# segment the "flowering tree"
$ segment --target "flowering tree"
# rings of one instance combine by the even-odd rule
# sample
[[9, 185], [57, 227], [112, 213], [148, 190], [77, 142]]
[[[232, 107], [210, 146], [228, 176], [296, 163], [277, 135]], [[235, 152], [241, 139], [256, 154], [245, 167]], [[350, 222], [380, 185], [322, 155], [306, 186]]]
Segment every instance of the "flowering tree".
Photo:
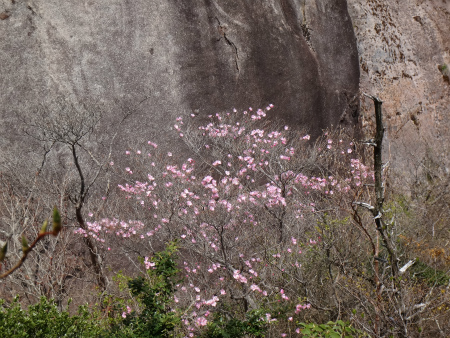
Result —
[[[285, 336], [301, 332], [300, 321], [309, 318], [322, 322], [344, 318], [350, 318], [369, 333], [400, 332], [413, 322], [404, 321], [392, 330], [391, 318], [403, 319], [399, 314], [402, 306], [412, 313], [421, 299], [416, 294], [414, 280], [409, 279], [406, 287], [397, 278], [399, 270], [377, 263], [396, 257], [393, 261], [406, 258], [395, 238], [398, 228], [392, 227], [389, 231], [373, 226], [371, 215], [362, 210], [378, 202], [374, 189], [375, 175], [363, 161], [364, 152], [342, 132], [327, 132], [313, 142], [307, 134], [267, 122], [267, 116], [272, 108], [271, 104], [265, 109], [210, 115], [206, 121], [197, 121], [198, 117], [191, 116], [188, 123], [180, 116], [173, 127], [190, 152], [186, 161], [172, 152], [164, 151], [151, 141], [125, 153], [129, 164], [124, 170], [116, 169], [125, 182], [118, 186], [123, 196], [114, 218], [108, 217], [112, 209], [103, 209], [106, 217], [96, 210], [91, 213], [92, 220], [75, 232], [93, 239], [110, 255], [124, 256], [138, 268], [137, 257], [141, 256], [146, 270], [155, 269], [154, 253], [162, 250], [165, 243], [178, 241], [179, 263], [184, 275], [173, 298], [173, 307], [179, 310], [187, 334], [192, 336], [214, 326], [215, 318], [247, 318], [250, 313], [258, 313], [259, 320], [274, 327]], [[368, 320], [357, 319], [350, 310], [367, 314]], [[390, 288], [402, 288], [401, 296], [388, 294]], [[379, 234], [386, 245], [381, 249], [378, 244]]]
[[[202, 125], [195, 124], [195, 116], [187, 127], [183, 118], [178, 118], [174, 127], [181, 139], [192, 152], [192, 156], [184, 161], [174, 160], [172, 152], [162, 153], [156, 144], [149, 141], [146, 147], [125, 152], [130, 159], [130, 166], [124, 169], [128, 182], [119, 186], [128, 202], [122, 209], [133, 213], [133, 219], [105, 218], [86, 223], [87, 229], [79, 228], [76, 233], [93, 238], [102, 243], [106, 250], [117, 250], [121, 247], [133, 248], [142, 255], [147, 269], [154, 268], [148, 253], [160, 250], [163, 243], [179, 239], [181, 263], [184, 270], [184, 281], [174, 299], [185, 307], [184, 322], [190, 332], [207, 324], [211, 311], [224, 301], [231, 301], [243, 311], [265, 307], [269, 310], [264, 319], [269, 322], [276, 320], [278, 315], [269, 311], [276, 308], [278, 314], [284, 313], [289, 319], [318, 302], [316, 306], [320, 309], [320, 297], [310, 290], [302, 264], [304, 254], [322, 242], [316, 230], [317, 219], [332, 214], [338, 215], [351, 208], [352, 197], [365, 181], [373, 180], [373, 176], [360, 160], [353, 158], [354, 144], [335, 135], [324, 134], [312, 148], [309, 135], [290, 130], [288, 126], [269, 131], [266, 117], [272, 106], [262, 110], [210, 115], [208, 122]], [[121, 238], [121, 246], [114, 245], [117, 238]]]

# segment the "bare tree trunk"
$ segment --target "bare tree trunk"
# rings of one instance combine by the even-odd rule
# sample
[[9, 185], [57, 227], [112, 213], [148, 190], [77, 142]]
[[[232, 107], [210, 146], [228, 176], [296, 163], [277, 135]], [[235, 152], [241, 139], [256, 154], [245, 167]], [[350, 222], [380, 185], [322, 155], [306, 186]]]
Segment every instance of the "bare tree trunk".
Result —
[[382, 157], [384, 130], [382, 115], [382, 102], [378, 97], [365, 94], [363, 94], [373, 100], [375, 106], [376, 128], [375, 138], [366, 142], [368, 144], [374, 147], [374, 168], [375, 190], [375, 205], [373, 206], [363, 203], [355, 203], [369, 209], [373, 215], [377, 231], [376, 240], [374, 249], [374, 271], [376, 287], [376, 316], [374, 326], [375, 333], [378, 337], [381, 335], [380, 318], [382, 298], [382, 282], [380, 282], [379, 268], [379, 262], [383, 259], [379, 256], [380, 252], [380, 238], [387, 251], [393, 279], [394, 286], [397, 282], [397, 278], [399, 274], [398, 261], [395, 251], [392, 246], [391, 242], [386, 232], [386, 224], [383, 218], [384, 191], [383, 168], [383, 161]]
[[[76, 218], [79, 225], [84, 231], [88, 231], [87, 227], [82, 215], [82, 210], [84, 203], [85, 198], [88, 192], [85, 185], [85, 179], [81, 167], [79, 163], [78, 158], [76, 151], [76, 145], [72, 143], [71, 147], [72, 155], [80, 180], [80, 190], [76, 198], [75, 202], [75, 206]], [[106, 289], [106, 281], [103, 273], [96, 246], [93, 241], [91, 237], [83, 237], [84, 242], [88, 248], [91, 261], [96, 277], [99, 288], [103, 291]]]
[[391, 243], [386, 233], [386, 225], [383, 220], [384, 187], [382, 171], [383, 171], [382, 152], [382, 145], [384, 134], [384, 128], [382, 118], [382, 102], [378, 97], [366, 95], [373, 100], [375, 105], [376, 125], [376, 133], [374, 142], [374, 163], [375, 185], [376, 203], [372, 211], [376, 225], [376, 228], [382, 239], [384, 245], [388, 251], [392, 272], [394, 278], [398, 277], [398, 261], [395, 252], [392, 247]]
[[[88, 248], [91, 262], [92, 266], [93, 266], [99, 288], [103, 291], [106, 289], [106, 281], [101, 267], [101, 263], [98, 256], [97, 249], [91, 237], [83, 237], [83, 241]], [[79, 225], [83, 230], [87, 231], [87, 228], [81, 213], [81, 208], [76, 207], [76, 218]]]

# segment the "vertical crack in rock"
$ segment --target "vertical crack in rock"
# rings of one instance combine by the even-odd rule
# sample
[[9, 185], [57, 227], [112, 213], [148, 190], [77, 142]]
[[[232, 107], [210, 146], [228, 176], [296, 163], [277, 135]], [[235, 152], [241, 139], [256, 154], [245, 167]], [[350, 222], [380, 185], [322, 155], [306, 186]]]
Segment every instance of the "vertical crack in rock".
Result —
[[312, 30], [308, 25], [306, 19], [306, 1], [303, 1], [302, 5], [301, 3], [302, 17], [302, 22], [300, 25], [302, 32], [307, 44], [311, 51], [315, 52], [315, 50], [313, 47], [311, 40], [311, 34]]
[[288, 0], [281, 0], [280, 3], [283, 14], [287, 24], [291, 29], [297, 38], [301, 38], [303, 36], [308, 46], [311, 51], [315, 52], [311, 42], [311, 33], [312, 29], [307, 25], [306, 20], [306, 2], [301, 3], [302, 20], [300, 21], [296, 10], [293, 4]]
[[27, 20], [30, 25], [30, 30], [27, 34], [29, 35], [27, 36], [31, 36], [37, 28], [34, 22], [34, 17], [37, 16], [37, 12], [31, 3], [28, 3], [27, 5], [27, 9], [32, 13], [28, 15], [27, 16]]
[[239, 60], [238, 49], [234, 42], [233, 42], [227, 37], [226, 32], [228, 28], [226, 25], [222, 25], [220, 21], [216, 15], [215, 19], [217, 20], [218, 24], [218, 31], [221, 37], [217, 40], [219, 41], [223, 38], [227, 44], [231, 46], [233, 50], [235, 57], [235, 64], [238, 75], [240, 74], [240, 71], [238, 61]]
[[35, 15], [37, 14], [35, 9], [34, 9], [32, 4], [29, 3], [27, 6], [27, 7], [31, 12], [34, 16]]

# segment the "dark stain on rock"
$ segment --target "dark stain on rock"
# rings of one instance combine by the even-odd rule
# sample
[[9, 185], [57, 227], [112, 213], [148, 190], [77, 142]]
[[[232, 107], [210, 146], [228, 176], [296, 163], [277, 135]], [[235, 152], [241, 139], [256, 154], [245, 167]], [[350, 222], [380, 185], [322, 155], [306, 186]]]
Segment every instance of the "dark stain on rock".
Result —
[[7, 12], [4, 12], [0, 13], [0, 20], [5, 20], [9, 18], [10, 16], [11, 15]]

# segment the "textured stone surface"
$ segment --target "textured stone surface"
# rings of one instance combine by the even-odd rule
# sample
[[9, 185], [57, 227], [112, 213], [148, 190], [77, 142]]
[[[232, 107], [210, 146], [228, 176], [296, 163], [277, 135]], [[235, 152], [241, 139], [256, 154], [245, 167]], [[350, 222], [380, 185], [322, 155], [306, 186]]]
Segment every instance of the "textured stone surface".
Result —
[[[361, 91], [379, 96], [384, 102], [383, 106], [386, 120], [388, 146], [386, 155], [390, 157], [391, 163], [413, 180], [418, 178], [431, 161], [440, 166], [443, 171], [448, 173], [450, 158], [450, 124], [449, 120], [450, 106], [450, 86], [438, 69], [439, 64], [450, 63], [450, 1], [440, 0], [420, 0], [406, 1], [384, 0], [348, 0], [348, 6], [357, 38], [361, 70]], [[363, 127], [368, 131], [374, 122], [373, 117], [373, 107], [370, 100], [362, 98], [362, 113]]]
[[359, 71], [356, 42], [345, 0], [319, 0], [311, 1], [273, 0], [253, 2], [244, 1], [156, 0], [95, 0], [73, 1], [45, 0], [22, 1], [0, 0], [0, 13], [5, 12], [10, 16], [0, 21], [2, 45], [0, 52], [0, 114], [4, 125], [14, 125], [15, 119], [11, 112], [27, 114], [39, 103], [61, 95], [75, 102], [102, 102], [113, 117], [124, 107], [134, 107], [145, 98], [149, 98], [138, 106], [133, 123], [127, 128], [157, 140], [163, 140], [176, 116], [197, 109], [204, 115], [235, 107], [241, 109], [251, 106], [260, 107], [273, 102], [277, 107], [277, 116], [293, 124], [310, 128], [317, 132], [324, 127], [341, 122], [353, 123], [359, 107], [357, 98], [359, 81]]
[[[270, 0], [254, 3], [243, 1], [151, 1], [93, 0], [64, 2], [53, 0], [14, 1], [0, 0], [0, 33], [2, 45], [0, 52], [0, 145], [10, 144], [10, 135], [17, 130], [17, 115], [28, 115], [38, 103], [50, 100], [56, 96], [65, 96], [76, 102], [99, 102], [104, 104], [112, 120], [124, 110], [136, 109], [135, 117], [126, 126], [128, 132], [159, 140], [165, 140], [176, 116], [198, 109], [202, 115], [234, 107], [263, 106], [270, 102], [275, 103], [277, 116], [299, 126], [305, 125], [317, 131], [330, 124], [354, 121], [353, 115], [358, 109], [358, 83], [362, 91], [380, 96], [384, 100], [390, 156], [393, 163], [403, 163], [403, 170], [416, 170], [431, 155], [436, 162], [448, 163], [450, 139], [449, 126], [450, 88], [436, 66], [443, 63], [450, 64], [450, 2], [442, 0], [419, 0], [407, 1], [385, 0]], [[362, 99], [362, 124], [368, 132], [372, 123], [373, 110], [370, 100]]]

